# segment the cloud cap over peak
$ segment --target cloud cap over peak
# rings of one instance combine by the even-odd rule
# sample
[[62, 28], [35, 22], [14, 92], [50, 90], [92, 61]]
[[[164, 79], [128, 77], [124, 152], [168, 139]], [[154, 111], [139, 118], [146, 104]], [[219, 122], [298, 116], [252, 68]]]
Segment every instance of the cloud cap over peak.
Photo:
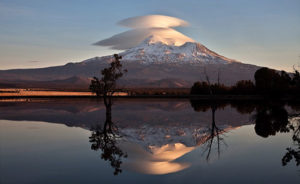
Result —
[[185, 21], [181, 19], [174, 17], [167, 16], [163, 15], [147, 15], [145, 16], [140, 16], [128, 18], [120, 21], [118, 24], [126, 27], [135, 28], [147, 28], [156, 27], [161, 28], [180, 27], [186, 26], [190, 25]]
[[174, 27], [185, 26], [189, 25], [186, 21], [173, 17], [162, 15], [148, 15], [144, 16], [139, 16], [125, 19], [117, 23], [120, 25], [131, 28], [130, 30], [114, 35], [111, 37], [94, 43], [94, 45], [103, 46], [107, 46], [113, 49], [120, 50], [124, 50], [129, 49], [136, 46], [142, 42], [149, 37], [154, 36], [157, 42], [161, 42], [168, 45], [173, 45], [178, 46], [182, 45], [187, 42], [195, 42], [194, 40], [172, 28]]

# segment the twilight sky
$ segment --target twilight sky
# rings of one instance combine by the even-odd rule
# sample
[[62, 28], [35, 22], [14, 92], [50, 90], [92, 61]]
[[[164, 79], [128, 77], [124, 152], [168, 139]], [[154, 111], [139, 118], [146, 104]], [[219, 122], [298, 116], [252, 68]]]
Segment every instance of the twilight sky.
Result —
[[177, 17], [190, 23], [189, 27], [179, 27], [174, 28], [210, 49], [224, 56], [247, 63], [292, 71], [292, 66], [300, 64], [300, 0], [228, 0], [224, 1], [216, 0], [153, 0], [149, 1], [133, 0], [26, 0], [0, 0], [0, 69], [23, 68], [31, 68], [61, 65], [71, 62], [78, 62], [93, 57], [106, 55], [121, 52], [117, 50], [112, 50], [106, 47], [91, 45], [94, 43], [130, 29], [116, 24], [121, 20], [131, 17], [153, 14], [159, 14]]

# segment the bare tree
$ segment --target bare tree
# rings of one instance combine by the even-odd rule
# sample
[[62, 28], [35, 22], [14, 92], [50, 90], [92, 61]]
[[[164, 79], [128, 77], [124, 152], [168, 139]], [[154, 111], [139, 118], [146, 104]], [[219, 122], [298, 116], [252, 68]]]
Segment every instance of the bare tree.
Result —
[[209, 77], [206, 71], [206, 68], [202, 69], [204, 70], [204, 74], [209, 87], [210, 94], [212, 97], [213, 93], [213, 92], [211, 88], [211, 84], [209, 78]]
[[217, 83], [219, 87], [220, 84], [220, 68], [218, 68], [218, 74]]

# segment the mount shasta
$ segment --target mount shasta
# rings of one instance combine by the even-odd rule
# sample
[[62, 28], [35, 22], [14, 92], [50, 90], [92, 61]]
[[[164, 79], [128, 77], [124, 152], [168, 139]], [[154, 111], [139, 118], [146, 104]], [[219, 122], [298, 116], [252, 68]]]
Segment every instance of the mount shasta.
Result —
[[[254, 65], [246, 64], [222, 56], [210, 50], [203, 45], [194, 41], [178, 32], [180, 35], [174, 38], [163, 36], [156, 34], [149, 35], [141, 43], [134, 47], [130, 48], [118, 54], [122, 57], [121, 63], [128, 71], [118, 84], [125, 87], [150, 88], [184, 88], [191, 87], [194, 82], [205, 80], [205, 75], [208, 75], [211, 82], [217, 82], [219, 74], [220, 83], [231, 85], [235, 83], [239, 80], [253, 80], [254, 73], [259, 67]], [[26, 69], [0, 70], [0, 87], [18, 87], [29, 88], [33, 87], [42, 88], [83, 88], [87, 89], [90, 81], [91, 77], [95, 76], [99, 77], [101, 70], [106, 67], [114, 59], [112, 55], [107, 56], [90, 58], [81, 62], [73, 63], [69, 63], [64, 65], [44, 68]], [[182, 44], [178, 45], [178, 39]]]

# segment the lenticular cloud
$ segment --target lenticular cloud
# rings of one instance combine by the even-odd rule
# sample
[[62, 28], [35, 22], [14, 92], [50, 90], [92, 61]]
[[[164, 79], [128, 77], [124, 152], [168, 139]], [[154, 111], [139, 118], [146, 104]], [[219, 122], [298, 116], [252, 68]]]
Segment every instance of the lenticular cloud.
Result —
[[149, 15], [145, 16], [142, 16], [134, 17], [122, 20], [118, 24], [126, 27], [135, 28], [148, 28], [153, 27], [166, 28], [175, 27], [186, 26], [189, 24], [185, 21], [174, 17], [159, 15]]
[[117, 24], [128, 27], [133, 29], [113, 36], [95, 43], [94, 45], [107, 46], [113, 49], [121, 50], [125, 50], [134, 47], [140, 43], [144, 40], [151, 36], [154, 36], [161, 39], [165, 44], [178, 46], [183, 44], [186, 42], [195, 42], [192, 39], [173, 29], [173, 27], [187, 26], [189, 24], [185, 21], [174, 17], [159, 15], [149, 15], [143, 16], [134, 17], [122, 20]]

